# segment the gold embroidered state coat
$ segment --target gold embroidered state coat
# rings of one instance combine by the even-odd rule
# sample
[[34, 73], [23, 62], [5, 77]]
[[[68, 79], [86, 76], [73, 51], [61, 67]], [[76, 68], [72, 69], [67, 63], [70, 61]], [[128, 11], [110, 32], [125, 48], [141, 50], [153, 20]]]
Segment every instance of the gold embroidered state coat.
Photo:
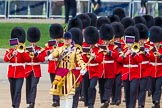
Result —
[[[64, 46], [56, 48], [56, 50], [52, 53], [52, 57], [54, 58], [56, 57], [60, 59], [58, 63], [58, 66], [55, 78], [53, 82], [52, 88], [50, 90], [50, 94], [55, 95], [64, 95], [75, 94], [75, 88], [77, 87], [76, 78], [74, 74], [76, 67], [76, 63], [84, 70], [86, 67], [86, 65], [83, 60], [81, 55], [82, 51], [82, 50], [81, 46], [77, 45], [72, 45], [68, 46], [64, 45]], [[65, 71], [67, 72], [64, 72]]]

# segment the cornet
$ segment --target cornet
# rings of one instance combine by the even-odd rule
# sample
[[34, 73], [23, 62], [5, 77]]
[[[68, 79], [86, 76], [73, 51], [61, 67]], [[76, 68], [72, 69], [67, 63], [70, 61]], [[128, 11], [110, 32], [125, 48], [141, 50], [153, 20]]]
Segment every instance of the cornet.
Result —
[[31, 57], [33, 60], [35, 52], [35, 51], [33, 46], [30, 46], [25, 49], [29, 52], [30, 59]]
[[34, 58], [34, 52], [30, 52], [29, 54], [30, 58]]

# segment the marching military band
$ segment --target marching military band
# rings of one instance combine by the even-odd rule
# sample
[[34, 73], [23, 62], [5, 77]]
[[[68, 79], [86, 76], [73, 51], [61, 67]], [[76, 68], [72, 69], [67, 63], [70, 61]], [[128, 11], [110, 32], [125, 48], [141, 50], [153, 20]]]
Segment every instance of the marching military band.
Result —
[[[125, 100], [125, 107], [128, 108], [145, 108], [146, 96], [147, 89], [152, 96], [153, 108], [160, 108], [160, 103], [162, 88], [162, 38], [162, 18], [158, 17], [154, 18], [150, 15], [138, 16], [131, 18], [126, 16], [122, 8], [116, 8], [113, 15], [106, 17], [101, 17], [97, 19], [96, 15], [92, 13], [81, 14], [69, 21], [68, 30], [64, 32], [62, 25], [56, 23], [51, 25], [49, 31], [50, 39], [43, 49], [36, 44], [40, 39], [41, 34], [39, 28], [33, 27], [28, 28], [27, 35], [27, 39], [30, 43], [31, 46], [25, 47], [26, 34], [24, 29], [21, 27], [15, 27], [11, 32], [11, 43], [14, 47], [7, 50], [4, 56], [4, 61], [9, 62], [8, 73], [8, 78], [10, 85], [10, 89], [12, 104], [12, 108], [19, 108], [21, 101], [21, 93], [24, 77], [26, 80], [26, 103], [28, 104], [27, 108], [35, 108], [37, 87], [41, 74], [40, 63], [44, 62], [46, 57], [48, 60], [48, 72], [50, 76], [51, 84], [50, 92], [53, 96], [52, 107], [69, 108], [78, 108], [79, 97], [82, 97], [85, 107], [91, 108], [95, 108], [96, 91], [96, 86], [98, 82], [101, 105], [101, 108], [107, 108], [111, 105], [115, 105], [119, 106], [122, 102], [121, 97], [123, 96]], [[124, 96], [121, 91], [122, 84], [124, 88]], [[18, 41], [15, 45], [15, 40]]]

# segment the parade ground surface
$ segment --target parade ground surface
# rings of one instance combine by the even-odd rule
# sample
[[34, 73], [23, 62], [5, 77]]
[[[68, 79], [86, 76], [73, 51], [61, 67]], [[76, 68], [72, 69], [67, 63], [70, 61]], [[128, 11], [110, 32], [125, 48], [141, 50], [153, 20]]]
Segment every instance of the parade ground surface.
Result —
[[[35, 105], [36, 103], [35, 108], [53, 108], [51, 107], [52, 101], [52, 97], [49, 93], [49, 90], [51, 86], [50, 81], [49, 75], [47, 71], [47, 64], [43, 64], [41, 65], [42, 71], [42, 76], [40, 79], [37, 90], [37, 95]], [[8, 63], [4, 63], [3, 61], [3, 57], [5, 52], [5, 49], [4, 48], [0, 48], [0, 74], [1, 72], [0, 79], [0, 108], [12, 108], [11, 103], [10, 91], [9, 86], [8, 78], [7, 77], [7, 73]], [[30, 22], [41, 23], [61, 23], [61, 24], [65, 21], [58, 19], [60, 20], [44, 20], [46, 21], [38, 20], [23, 20], [18, 19], [14, 20], [0, 20], [0, 22], [5, 24], [5, 22], [8, 23], [8, 22], [11, 23], [19, 22], [24, 23], [32, 23]], [[25, 93], [26, 95], [25, 88], [26, 82], [24, 79], [24, 82], [22, 90], [22, 96], [20, 108], [25, 108], [27, 107], [25, 97]], [[96, 99], [95, 108], [100, 108], [101, 104], [100, 105], [100, 100], [98, 90], [98, 85], [97, 88], [97, 95]], [[147, 97], [146, 100], [146, 104], [145, 108], [151, 108], [152, 106], [152, 102], [151, 97]], [[125, 103], [122, 102], [120, 106], [111, 106], [108, 108], [125, 108]], [[79, 103], [79, 107], [77, 108], [85, 108], [83, 102], [80, 101]], [[123, 101], [124, 94], [122, 94], [122, 99]], [[162, 100], [161, 102], [161, 107], [162, 105]], [[123, 91], [123, 88], [122, 89]]]
[[[41, 65], [42, 71], [42, 77], [41, 77], [38, 85], [38, 89], [37, 93], [36, 102], [35, 108], [53, 108], [51, 107], [52, 101], [52, 97], [49, 93], [49, 90], [51, 86], [48, 72], [47, 71], [48, 66], [47, 64], [43, 64]], [[5, 52], [5, 50], [4, 49], [0, 49], [0, 68], [1, 72], [0, 79], [0, 108], [12, 108], [11, 105], [11, 99], [9, 89], [9, 83], [7, 77], [7, 71], [8, 63], [4, 63], [3, 60], [3, 56]], [[25, 86], [26, 82], [24, 79], [24, 82], [22, 90], [22, 99], [21, 103], [20, 108], [25, 108], [27, 107], [25, 97], [26, 92], [25, 91]], [[146, 100], [146, 107], [144, 108], [151, 108], [152, 106], [152, 102], [151, 97], [147, 97]], [[97, 96], [95, 106], [95, 108], [100, 108], [101, 104], [100, 105], [100, 100], [98, 92], [98, 85], [97, 88]], [[111, 106], [108, 108], [125, 108], [125, 104], [123, 101], [120, 106]], [[77, 108], [85, 108], [83, 102], [80, 101], [79, 103], [79, 107]], [[124, 93], [122, 96], [122, 101], [123, 99]], [[162, 105], [162, 100], [161, 102], [161, 107]]]
[[[38, 88], [36, 100], [36, 107], [34, 108], [52, 108], [51, 105], [52, 96], [49, 94], [49, 90], [51, 86], [49, 78], [49, 75], [47, 71], [47, 64], [43, 64], [41, 65], [42, 71], [42, 77], [40, 79], [38, 86]], [[0, 108], [12, 108], [11, 105], [11, 101], [9, 89], [9, 83], [7, 77], [7, 68], [8, 64], [6, 63], [0, 63], [0, 68], [1, 72], [0, 79]], [[24, 79], [24, 82], [22, 90], [22, 99], [21, 103], [20, 108], [25, 108], [27, 107], [25, 97], [26, 92], [25, 91], [25, 86], [26, 82]], [[100, 100], [98, 92], [98, 87], [96, 87], [97, 89], [97, 96], [95, 106], [95, 108], [100, 108]], [[147, 97], [146, 106], [145, 108], [151, 108], [152, 104], [151, 99], [150, 97]], [[110, 106], [110, 108], [125, 108], [125, 103], [121, 102], [123, 103], [119, 106]], [[77, 108], [85, 108], [83, 102], [79, 101], [79, 107]], [[161, 105], [162, 107], [162, 103], [161, 101]]]

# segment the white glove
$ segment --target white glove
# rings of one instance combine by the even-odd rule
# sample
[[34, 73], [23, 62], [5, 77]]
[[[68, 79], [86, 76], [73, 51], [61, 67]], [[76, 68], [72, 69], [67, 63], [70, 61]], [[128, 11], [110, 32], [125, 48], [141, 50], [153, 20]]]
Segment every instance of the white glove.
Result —
[[92, 56], [90, 57], [96, 58], [96, 55], [93, 53], [92, 52], [90, 56]]
[[14, 55], [16, 55], [17, 54], [17, 50], [15, 50], [11, 53]]
[[88, 71], [86, 70], [80, 70], [80, 74], [83, 75]]
[[52, 54], [51, 53], [48, 57], [48, 60], [52, 60], [53, 58]]
[[150, 49], [146, 48], [143, 50], [148, 54], [149, 54], [149, 50]]

